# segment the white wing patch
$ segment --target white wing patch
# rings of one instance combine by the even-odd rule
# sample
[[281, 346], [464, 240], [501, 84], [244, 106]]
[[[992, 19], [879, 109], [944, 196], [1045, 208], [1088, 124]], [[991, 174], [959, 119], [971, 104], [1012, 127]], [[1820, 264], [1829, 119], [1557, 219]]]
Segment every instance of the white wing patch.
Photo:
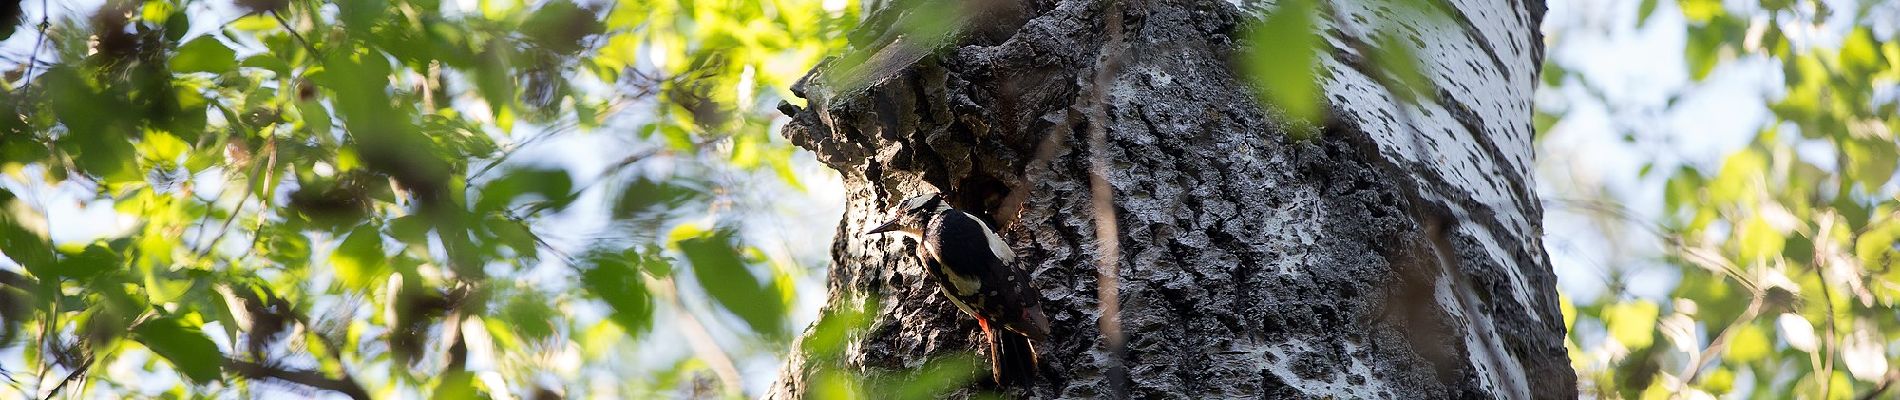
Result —
[[992, 253], [999, 257], [1003, 263], [1007, 264], [1013, 262], [1014, 258], [1012, 249], [992, 230], [987, 227], [989, 226], [968, 213], [960, 213], [963, 217], [971, 220], [976, 226], [981, 227], [986, 237], [988, 246]]
[[[966, 296], [976, 293], [982, 289], [982, 284], [979, 277], [965, 276], [955, 273], [954, 269], [944, 265], [942, 273], [949, 282], [943, 285], [946, 294], [962, 295]], [[937, 259], [940, 252], [933, 243], [926, 241], [920, 247], [920, 256], [926, 258]], [[959, 301], [959, 307], [963, 305]]]

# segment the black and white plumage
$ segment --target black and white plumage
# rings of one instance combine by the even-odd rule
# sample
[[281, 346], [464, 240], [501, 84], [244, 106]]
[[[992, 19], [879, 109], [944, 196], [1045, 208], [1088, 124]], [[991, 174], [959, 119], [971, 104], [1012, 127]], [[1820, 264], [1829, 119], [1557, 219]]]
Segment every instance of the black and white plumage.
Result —
[[1031, 286], [1027, 274], [1011, 265], [1015, 259], [1014, 253], [990, 227], [975, 216], [951, 207], [938, 194], [933, 193], [908, 198], [894, 211], [892, 220], [874, 229], [869, 233], [898, 232], [919, 240], [917, 255], [946, 297], [961, 310], [976, 318], [989, 340], [992, 377], [999, 385], [1013, 385], [1019, 382], [1026, 382], [1037, 374], [1037, 358], [1032, 341], [1043, 341], [1049, 333], [1049, 324], [1040, 306], [1040, 294]]

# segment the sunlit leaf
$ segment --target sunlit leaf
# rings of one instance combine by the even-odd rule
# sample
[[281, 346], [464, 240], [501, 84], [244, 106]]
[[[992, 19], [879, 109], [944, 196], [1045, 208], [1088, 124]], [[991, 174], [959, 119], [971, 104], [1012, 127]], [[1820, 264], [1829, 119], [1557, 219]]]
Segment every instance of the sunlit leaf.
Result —
[[391, 271], [386, 261], [387, 257], [384, 251], [382, 239], [377, 227], [372, 224], [366, 224], [358, 227], [350, 233], [331, 255], [330, 260], [335, 269], [336, 276], [347, 288], [364, 289], [383, 282]]
[[1765, 218], [1759, 216], [1749, 219], [1740, 226], [1739, 247], [1744, 260], [1765, 260], [1781, 256], [1786, 239], [1783, 234], [1770, 225]]
[[1318, 37], [1314, 29], [1314, 3], [1310, 0], [1292, 0], [1279, 3], [1276, 10], [1257, 26], [1253, 27], [1248, 34], [1249, 51], [1245, 57], [1248, 71], [1261, 89], [1260, 98], [1284, 111], [1288, 117], [1300, 121], [1315, 122], [1323, 117], [1323, 106], [1314, 69], [1317, 58]]
[[1756, 324], [1748, 324], [1740, 327], [1731, 340], [1727, 348], [1727, 360], [1737, 363], [1746, 363], [1761, 359], [1772, 352], [1772, 344], [1765, 330]]
[[1660, 312], [1658, 305], [1652, 302], [1641, 300], [1613, 304], [1606, 307], [1603, 313], [1603, 317], [1608, 326], [1611, 336], [1628, 348], [1634, 349], [1647, 347], [1653, 342], [1656, 325]]
[[172, 69], [177, 72], [199, 72], [222, 73], [230, 71], [238, 67], [235, 52], [211, 36], [207, 35], [192, 40], [179, 48], [178, 52], [172, 59]]

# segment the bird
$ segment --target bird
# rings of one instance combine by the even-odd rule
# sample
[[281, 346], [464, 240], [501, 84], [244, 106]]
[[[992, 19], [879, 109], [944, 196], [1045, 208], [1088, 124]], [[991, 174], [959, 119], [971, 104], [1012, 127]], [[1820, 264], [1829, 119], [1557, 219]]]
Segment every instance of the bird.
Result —
[[1015, 256], [1011, 248], [987, 224], [970, 213], [951, 207], [939, 193], [931, 192], [910, 197], [891, 210], [889, 221], [870, 230], [868, 234], [896, 233], [916, 239], [919, 243], [916, 254], [945, 297], [960, 310], [976, 319], [984, 334], [988, 345], [992, 380], [1002, 388], [1030, 383], [1038, 373], [1039, 360], [1034, 344], [1048, 339], [1050, 325], [1040, 303], [1040, 294], [1023, 271], [1012, 266]]

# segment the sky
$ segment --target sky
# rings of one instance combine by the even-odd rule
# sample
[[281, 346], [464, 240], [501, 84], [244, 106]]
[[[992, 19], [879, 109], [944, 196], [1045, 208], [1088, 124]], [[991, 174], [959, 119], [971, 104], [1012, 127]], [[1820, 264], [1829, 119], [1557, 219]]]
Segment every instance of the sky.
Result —
[[[1566, 201], [1604, 197], [1617, 200], [1645, 219], [1659, 214], [1663, 173], [1639, 178], [1645, 160], [1659, 160], [1654, 170], [1667, 171], [1681, 164], [1709, 167], [1747, 144], [1768, 114], [1760, 99], [1777, 94], [1781, 81], [1779, 65], [1762, 59], [1724, 63], [1704, 82], [1690, 83], [1683, 60], [1683, 17], [1672, 1], [1662, 1], [1645, 26], [1636, 28], [1636, 0], [1552, 0], [1544, 26], [1551, 60], [1585, 73], [1615, 107], [1593, 99], [1577, 83], [1536, 93], [1539, 108], [1568, 113], [1537, 145], [1537, 189], [1546, 202], [1545, 243], [1561, 291], [1572, 298], [1589, 299], [1605, 294], [1605, 279], [1613, 268], [1630, 275], [1631, 294], [1662, 301], [1675, 283], [1677, 270], [1636, 254], [1658, 254], [1657, 241], [1634, 226], [1610, 227], [1628, 234], [1603, 236], [1599, 225]], [[842, 208], [842, 185], [837, 175], [800, 152], [797, 170], [808, 191], [796, 191], [772, 179], [755, 179], [747, 202], [759, 216], [744, 233], [751, 244], [799, 262], [801, 287], [792, 326], [801, 331], [824, 301], [824, 265]], [[0, 185], [44, 205], [52, 238], [58, 242], [86, 241], [120, 232], [137, 222], [113, 212], [110, 201], [81, 203], [91, 192], [72, 183], [50, 188], [0, 177]], [[591, 180], [621, 153], [602, 149], [630, 150], [635, 145], [613, 135], [569, 134], [524, 149], [509, 163], [525, 165], [559, 165], [576, 174], [577, 186]], [[612, 228], [595, 216], [604, 214], [597, 191], [568, 210], [539, 224], [555, 244], [575, 253], [596, 233]], [[715, 329], [720, 344], [737, 349], [747, 344], [729, 331], [744, 326], [737, 318], [710, 309], [703, 298], [688, 293], [688, 304]], [[776, 376], [779, 361], [772, 355], [756, 353], [738, 361], [749, 392], [758, 393]], [[688, 355], [679, 336], [668, 329], [656, 329], [640, 352], [644, 361], [658, 362]], [[42, 4], [52, 4], [55, 17], [94, 10], [101, 0], [26, 1], [27, 20], [38, 20]], [[0, 70], [18, 64], [31, 49], [35, 35], [23, 30], [0, 44]], [[200, 11], [208, 15], [235, 15], [227, 2], [210, 2]], [[0, 352], [0, 364], [17, 365], [18, 349]], [[1633, 141], [1622, 137], [1632, 124], [1649, 124]], [[1814, 32], [1816, 42], [1826, 43], [1829, 32]], [[207, 186], [220, 179], [216, 176], [201, 176]], [[199, 23], [193, 34], [213, 28]], [[1670, 106], [1675, 93], [1686, 93]], [[535, 133], [525, 128], [516, 137]]]

